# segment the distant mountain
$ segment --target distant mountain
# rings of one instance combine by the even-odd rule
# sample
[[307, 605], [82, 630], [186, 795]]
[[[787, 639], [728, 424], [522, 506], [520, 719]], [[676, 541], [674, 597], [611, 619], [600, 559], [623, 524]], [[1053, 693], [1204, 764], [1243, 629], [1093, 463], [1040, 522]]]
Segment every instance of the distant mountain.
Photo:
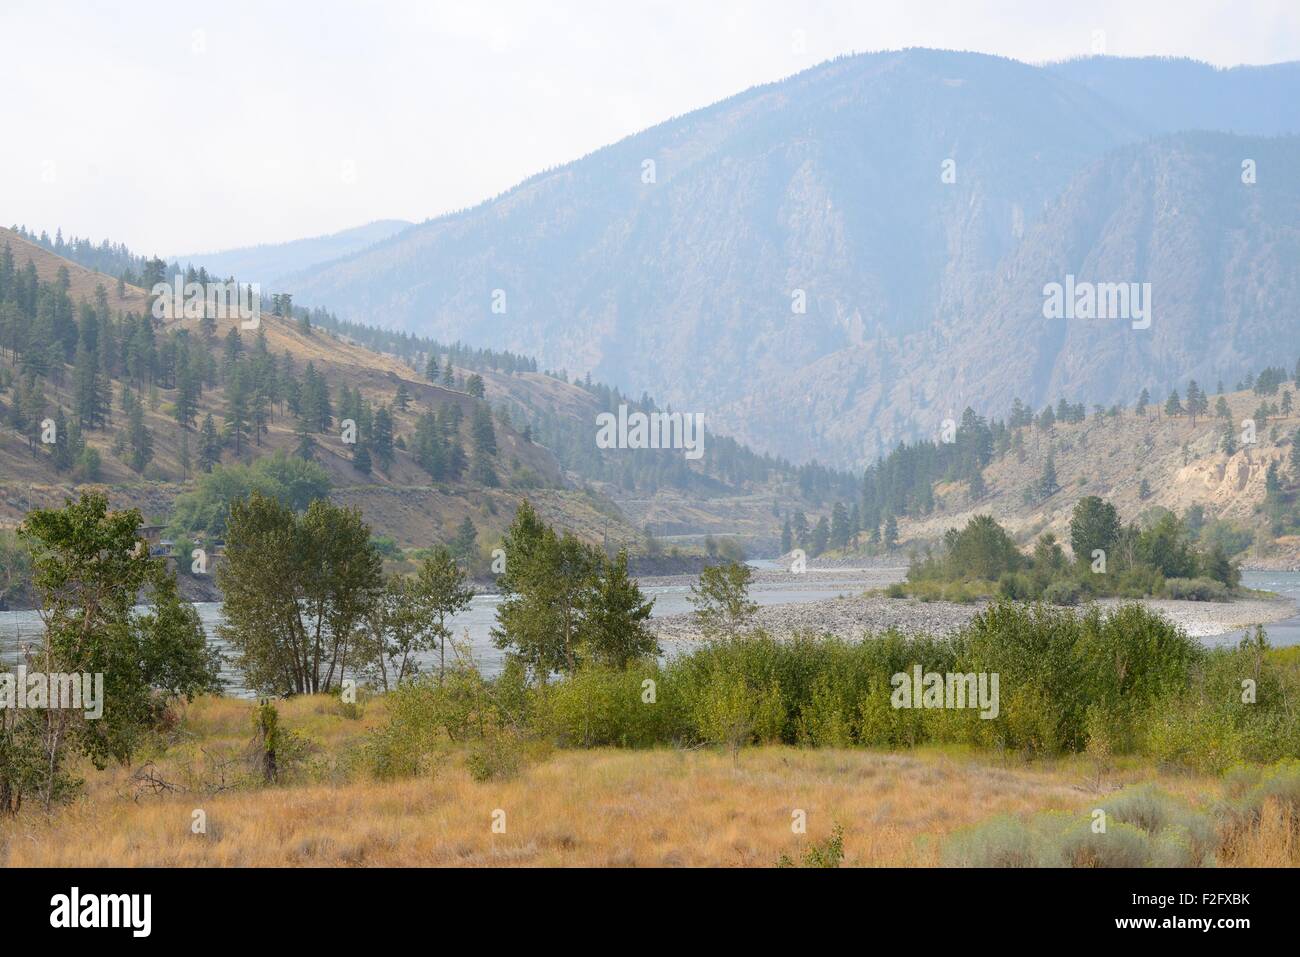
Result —
[[[1248, 370], [1280, 365], [1293, 370], [1300, 350], [1300, 184], [1286, 172], [1300, 165], [1300, 138], [1255, 139], [1216, 134], [1181, 134], [1117, 149], [1079, 173], [989, 276], [976, 274], [951, 285], [960, 307], [907, 337], [869, 342], [835, 352], [751, 398], [745, 414], [730, 413], [736, 437], [762, 447], [807, 427], [818, 437], [806, 447], [848, 448], [864, 434], [879, 441], [882, 450], [897, 435], [938, 436], [945, 418], [959, 419], [966, 405], [1001, 416], [1017, 396], [1038, 408], [1061, 397], [1093, 404], [1132, 404], [1144, 387], [1159, 401], [1193, 377], [1210, 390], [1222, 380], [1230, 389]], [[1049, 319], [1044, 316], [1044, 287], [1073, 275], [1078, 283], [1151, 283], [1151, 328], [1139, 329], [1124, 319]], [[1252, 158], [1262, 172], [1255, 186], [1241, 183], [1242, 158]]]
[[406, 221], [389, 219], [377, 221], [328, 235], [275, 244], [267, 244], [217, 252], [199, 253], [168, 257], [170, 261], [205, 267], [211, 275], [232, 276], [252, 282], [260, 282], [264, 288], [278, 287], [287, 275], [320, 266], [338, 258], [351, 255], [398, 233], [413, 224]]
[[1239, 66], [1227, 70], [1184, 58], [1138, 58], [1090, 57], [1049, 65], [1046, 69], [1083, 86], [1123, 109], [1132, 120], [1152, 132], [1211, 130], [1269, 136], [1296, 132], [1297, 94], [1300, 89], [1300, 61], [1267, 66]]
[[[965, 406], [1002, 415], [1013, 393], [1036, 405], [1056, 398], [1109, 403], [1196, 371], [1231, 376], [1273, 361], [1284, 341], [1300, 342], [1294, 303], [1294, 186], [1281, 171], [1295, 168], [1296, 140], [1166, 137], [1169, 129], [1224, 127], [1262, 136], [1300, 130], [1300, 72], [1295, 64], [1223, 71], [1184, 61], [1093, 59], [1041, 67], [979, 54], [912, 50], [843, 58], [658, 126], [540, 176], [477, 208], [429, 221], [335, 262], [305, 270], [288, 283], [300, 302], [327, 304], [342, 316], [537, 355], [543, 365], [591, 375], [705, 414], [717, 430], [797, 460], [814, 456], [839, 465], [862, 465], [901, 437], [931, 433]], [[1157, 325], [1141, 340], [1042, 319], [1042, 287], [1069, 272], [1098, 281], [1152, 281], [1156, 288]], [[1258, 183], [1241, 183], [1244, 159], [1257, 159]]]

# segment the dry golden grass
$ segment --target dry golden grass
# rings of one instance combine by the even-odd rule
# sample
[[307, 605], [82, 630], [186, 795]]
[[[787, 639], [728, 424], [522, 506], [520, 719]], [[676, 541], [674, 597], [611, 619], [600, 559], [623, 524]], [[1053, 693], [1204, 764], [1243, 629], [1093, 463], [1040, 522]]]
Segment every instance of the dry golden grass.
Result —
[[[477, 782], [454, 752], [431, 774], [382, 784], [327, 765], [311, 783], [203, 794], [140, 795], [133, 792], [130, 769], [89, 770], [84, 798], [50, 816], [29, 811], [0, 825], [0, 862], [7, 866], [454, 866], [771, 866], [782, 853], [797, 857], [809, 842], [825, 839], [838, 822], [845, 830], [845, 865], [934, 866], [942, 836], [998, 814], [1091, 808], [1105, 790], [1150, 776], [1139, 768], [1111, 772], [1102, 784], [1083, 763], [993, 765], [988, 757], [934, 751], [909, 754], [762, 748], [743, 751], [738, 758], [711, 751], [557, 751], [534, 756], [513, 780]], [[203, 755], [236, 754], [249, 739], [251, 702], [202, 698], [185, 713], [179, 742], [152, 759], [160, 775], [176, 782]], [[344, 754], [384, 720], [382, 700], [370, 703], [360, 718], [347, 718], [332, 698], [304, 698], [280, 704], [282, 724], [314, 741], [324, 755]], [[1216, 788], [1211, 780], [1181, 777], [1159, 781], [1162, 787], [1195, 800]], [[1265, 834], [1241, 855], [1252, 863], [1274, 843]], [[807, 814], [807, 835], [792, 834], [792, 813], [799, 809]], [[207, 834], [191, 833], [192, 813], [206, 812]], [[505, 812], [505, 833], [492, 831], [495, 811]]]
[[110, 307], [115, 310], [143, 312], [147, 302], [146, 291], [133, 285], [125, 286], [123, 297], [118, 298], [116, 277], [99, 273], [66, 259], [35, 243], [28, 242], [11, 229], [0, 226], [0, 250], [7, 244], [10, 248], [17, 268], [22, 271], [31, 260], [40, 281], [56, 282], [60, 268], [67, 268], [69, 281], [69, 293], [73, 301], [93, 301], [97, 287], [102, 285], [109, 295]]
[[1300, 867], [1300, 843], [1297, 839], [1300, 824], [1291, 808], [1270, 800], [1263, 805], [1257, 826], [1244, 830], [1228, 839], [1220, 855], [1220, 863], [1225, 866], [1248, 867]]

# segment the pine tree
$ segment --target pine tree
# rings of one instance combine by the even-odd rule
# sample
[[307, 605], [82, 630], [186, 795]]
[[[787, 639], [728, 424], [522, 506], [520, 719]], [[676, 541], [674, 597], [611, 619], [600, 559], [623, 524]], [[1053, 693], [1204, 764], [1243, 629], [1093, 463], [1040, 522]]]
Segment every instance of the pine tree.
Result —
[[177, 375], [177, 392], [174, 415], [176, 420], [187, 433], [192, 427], [197, 414], [198, 392], [198, 384], [197, 377], [189, 362], [183, 361]]
[[1042, 499], [1049, 498], [1060, 490], [1054, 462], [1054, 454], [1049, 452], [1039, 484], [1038, 492]]
[[883, 542], [886, 548], [891, 551], [898, 546], [898, 527], [896, 517], [891, 513], [886, 518], [883, 536]]
[[1150, 399], [1149, 391], [1144, 387], [1135, 406], [1135, 413], [1139, 415], [1145, 415]]
[[393, 459], [393, 426], [391, 414], [387, 406], [381, 406], [374, 414], [373, 420], [371, 442], [373, 455], [383, 473], [387, 474]]
[[823, 515], [819, 519], [813, 530], [809, 555], [815, 557], [821, 555], [826, 549], [829, 543], [830, 535], [830, 527], [827, 518]]
[[129, 465], [136, 473], [143, 473], [146, 466], [153, 458], [153, 433], [145, 426], [143, 404], [137, 401], [132, 403], [129, 418], [129, 438], [130, 452]]
[[352, 462], [355, 468], [363, 474], [370, 475], [372, 466], [371, 457], [366, 445], [364, 442], [359, 442], [353, 446], [352, 457]]
[[477, 542], [478, 532], [470, 517], [466, 516], [458, 528], [456, 534], [448, 546], [453, 556], [462, 567], [471, 568], [478, 557], [477, 552]]
[[252, 428], [255, 444], [260, 447], [262, 436], [269, 431], [269, 421], [271, 416], [269, 398], [265, 388], [254, 388], [252, 395], [249, 417]]
[[583, 660], [609, 668], [624, 669], [633, 661], [644, 658], [651, 659], [661, 653], [657, 641], [645, 624], [651, 613], [653, 602], [647, 600], [634, 579], [628, 575], [626, 551], [621, 550], [612, 561], [601, 561], [601, 570], [582, 597], [581, 614], [576, 636], [580, 655]]
[[205, 418], [202, 426], [199, 449], [199, 468], [205, 473], [211, 472], [214, 467], [220, 463], [221, 451], [221, 441], [213, 417], [209, 412]]
[[1195, 427], [1197, 417], [1204, 413], [1208, 408], [1208, 400], [1194, 379], [1188, 383], [1186, 412], [1191, 418], [1193, 427]]
[[63, 407], [59, 405], [56, 410], [54, 421], [55, 431], [55, 439], [52, 460], [55, 469], [59, 472], [64, 472], [71, 468], [75, 459], [75, 455], [72, 449], [68, 423]]
[[805, 515], [801, 510], [797, 510], [794, 515], [793, 522], [794, 543], [796, 547], [807, 550], [809, 543], [809, 537], [810, 529]]
[[477, 405], [474, 411], [471, 427], [471, 436], [476, 452], [486, 456], [494, 456], [497, 452], [496, 437], [491, 414], [485, 405]]
[[305, 461], [315, 461], [316, 444], [306, 423], [300, 419], [295, 432], [297, 439], [297, 444], [295, 450], [295, 455]]
[[842, 503], [838, 502], [833, 505], [830, 523], [828, 543], [831, 548], [841, 550], [847, 547], [849, 538], [849, 530], [848, 511]]
[[78, 347], [74, 365], [74, 413], [79, 426], [84, 429], [94, 429], [102, 427], [104, 415], [101, 405], [103, 391], [98, 372], [99, 361], [94, 351], [83, 345]]
[[233, 441], [235, 455], [239, 456], [242, 450], [242, 443], [248, 432], [248, 389], [242, 366], [236, 366], [226, 389], [225, 429], [228, 439]]

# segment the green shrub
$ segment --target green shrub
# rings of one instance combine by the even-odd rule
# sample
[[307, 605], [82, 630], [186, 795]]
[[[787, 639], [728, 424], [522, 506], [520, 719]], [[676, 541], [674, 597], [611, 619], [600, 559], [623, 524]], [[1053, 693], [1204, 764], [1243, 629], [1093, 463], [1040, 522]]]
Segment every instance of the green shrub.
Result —
[[[927, 743], [957, 744], [1049, 755], [1085, 751], [1101, 756], [1141, 753], [1167, 764], [1217, 773], [1239, 762], [1271, 762], [1300, 755], [1300, 669], [1291, 656], [1270, 650], [1262, 635], [1231, 649], [1207, 651], [1168, 620], [1136, 602], [1106, 612], [1094, 605], [1081, 612], [1044, 605], [1027, 606], [1004, 600], [993, 603], [950, 637], [908, 636], [893, 631], [855, 641], [803, 634], [782, 641], [759, 632], [743, 639], [709, 642], [662, 665], [638, 661], [625, 670], [591, 666], [551, 683], [529, 684], [524, 668], [510, 660], [500, 676], [487, 682], [472, 667], [456, 665], [441, 686], [433, 676], [407, 683], [389, 695], [389, 725], [373, 734], [365, 752], [368, 765], [380, 778], [421, 773], [458, 742], [478, 747], [489, 735], [508, 732], [524, 745], [533, 740], [565, 747], [638, 747], [708, 743], [738, 750], [754, 742], [817, 747], [907, 748]], [[986, 721], [977, 709], [893, 707], [894, 676], [926, 673], [998, 676], [999, 714]], [[1184, 853], [1185, 838], [1170, 838], [1169, 854]]]
[[517, 775], [522, 761], [522, 751], [518, 739], [510, 731], [494, 730], [475, 741], [470, 747], [465, 762], [474, 781], [505, 780]]
[[1035, 589], [1032, 580], [1024, 574], [1013, 572], [1006, 572], [998, 580], [998, 595], [1009, 600], [1020, 601], [1028, 601], [1034, 597]]
[[833, 827], [832, 835], [824, 842], [815, 842], [806, 849], [799, 865], [786, 855], [781, 855], [776, 866], [782, 868], [792, 868], [797, 866], [805, 868], [838, 868], [843, 861], [843, 827], [837, 823]]
[[1208, 578], [1170, 578], [1165, 581], [1165, 593], [1168, 598], [1179, 600], [1223, 602], [1230, 600], [1231, 596], [1229, 589], [1223, 584]]
[[942, 846], [941, 857], [945, 865], [963, 867], [1198, 867], [1214, 865], [1218, 837], [1215, 818], [1156, 790], [1144, 786], [1121, 794], [1100, 806], [1102, 814], [1052, 811], [1038, 814], [1024, 822], [1003, 816], [950, 835]]
[[545, 730], [560, 746], [577, 747], [617, 746], [622, 747], [648, 747], [687, 737], [690, 732], [682, 707], [681, 695], [674, 693], [671, 678], [656, 666], [637, 664], [624, 671], [601, 667], [589, 667], [545, 689], [547, 720]]
[[1060, 606], [1078, 606], [1082, 593], [1082, 588], [1078, 583], [1067, 579], [1063, 579], [1052, 582], [1044, 589], [1042, 598], [1045, 603]]
[[945, 866], [983, 868], [1025, 868], [1037, 866], [1040, 854], [1035, 846], [1038, 842], [1033, 832], [1023, 823], [1013, 818], [1003, 816], [995, 818], [978, 826], [954, 833], [944, 842], [941, 857]]
[[1101, 805], [1109, 821], [1137, 827], [1157, 842], [1152, 851], [1160, 866], [1183, 867], [1209, 866], [1213, 864], [1218, 837], [1214, 819], [1211, 815], [1194, 810], [1182, 802], [1147, 784], [1125, 791]]
[[1152, 840], [1140, 828], [1122, 823], [1109, 822], [1104, 832], [1095, 831], [1091, 817], [1073, 821], [1058, 830], [1051, 828], [1044, 842], [1045, 855], [1039, 866], [1055, 866], [1075, 868], [1132, 868], [1145, 866], [1151, 863], [1153, 855]]

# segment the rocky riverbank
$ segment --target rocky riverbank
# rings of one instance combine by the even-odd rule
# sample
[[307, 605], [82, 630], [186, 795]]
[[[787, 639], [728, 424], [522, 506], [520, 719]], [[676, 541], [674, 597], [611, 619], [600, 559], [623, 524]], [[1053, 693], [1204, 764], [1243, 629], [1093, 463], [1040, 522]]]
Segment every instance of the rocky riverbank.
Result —
[[[851, 640], [892, 629], [907, 633], [947, 634], [970, 621], [987, 603], [958, 604], [858, 594], [853, 596], [831, 597], [824, 601], [766, 606], [758, 610], [754, 623], [775, 636], [789, 636], [802, 633], [831, 634]], [[1143, 602], [1184, 629], [1190, 637], [1207, 638], [1231, 633], [1258, 624], [1266, 625], [1296, 616], [1296, 602], [1287, 598], [1268, 599], [1251, 598], [1222, 603], [1148, 599]], [[676, 615], [652, 620], [650, 626], [661, 639], [674, 642], [700, 639], [699, 632], [691, 615]], [[1102, 608], [1114, 608], [1122, 602], [1108, 598], [1098, 603]]]

